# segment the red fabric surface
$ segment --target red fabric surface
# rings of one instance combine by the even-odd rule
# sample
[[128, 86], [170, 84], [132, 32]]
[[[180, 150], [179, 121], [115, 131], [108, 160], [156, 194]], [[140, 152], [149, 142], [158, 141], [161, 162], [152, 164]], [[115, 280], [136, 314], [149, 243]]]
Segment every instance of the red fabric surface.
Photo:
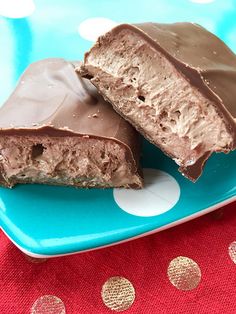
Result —
[[[236, 240], [236, 215], [235, 210], [236, 202], [224, 208], [223, 217], [217, 220], [217, 213], [212, 213], [193, 221], [159, 233], [120, 245], [91, 252], [69, 256], [50, 259], [43, 263], [37, 264], [30, 262], [7, 238], [1, 231], [0, 236], [0, 314], [13, 314], [29, 313], [32, 305], [39, 296], [50, 294], [61, 298], [65, 305], [67, 313], [101, 313], [108, 314], [113, 312], [104, 306], [101, 297], [101, 287], [108, 278], [114, 276], [123, 276], [130, 280], [135, 287], [136, 298], [132, 307], [123, 313], [129, 314], [164, 313], [183, 313], [232, 314], [236, 313], [236, 266], [230, 258], [228, 252], [229, 244]], [[167, 268], [171, 260], [178, 256], [187, 256], [197, 262], [202, 271], [202, 279], [198, 287], [190, 291], [182, 291], [175, 288], [169, 281], [167, 274]]]

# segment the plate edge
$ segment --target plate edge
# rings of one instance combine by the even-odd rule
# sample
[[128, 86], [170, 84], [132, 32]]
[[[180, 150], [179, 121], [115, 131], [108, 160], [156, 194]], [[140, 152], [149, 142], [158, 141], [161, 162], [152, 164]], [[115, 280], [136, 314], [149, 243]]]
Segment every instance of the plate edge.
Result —
[[89, 249], [73, 252], [64, 253], [60, 254], [49, 255], [45, 255], [31, 252], [22, 247], [13, 240], [6, 232], [3, 228], [0, 228], [3, 232], [14, 245], [21, 251], [25, 254], [31, 257], [38, 258], [48, 258], [59, 257], [83, 253], [100, 249], [120, 244], [133, 240], [146, 236], [165, 230], [181, 224], [197, 218], [202, 216], [221, 207], [225, 206], [236, 201], [236, 196], [234, 196], [224, 201], [209, 207], [191, 215], [175, 221], [159, 228], [154, 229], [150, 231], [139, 234], [133, 237], [127, 238], [120, 241], [111, 243], [109, 244], [91, 248]]

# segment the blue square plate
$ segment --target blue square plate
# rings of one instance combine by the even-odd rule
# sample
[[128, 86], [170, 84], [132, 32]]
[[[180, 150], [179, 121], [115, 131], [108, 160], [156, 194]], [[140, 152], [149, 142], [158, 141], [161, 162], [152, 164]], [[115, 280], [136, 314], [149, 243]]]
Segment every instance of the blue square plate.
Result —
[[[236, 151], [227, 155], [219, 154], [212, 156], [206, 166], [204, 173], [197, 183], [193, 184], [179, 174], [176, 165], [152, 145], [144, 141], [142, 163], [145, 169], [145, 190], [139, 191], [117, 189], [101, 190], [87, 190], [64, 187], [33, 185], [18, 185], [12, 190], [0, 188], [0, 223], [3, 230], [20, 249], [29, 255], [38, 257], [63, 255], [102, 247], [165, 229], [202, 215], [236, 199]], [[50, 1], [16, 0], [16, 4], [21, 2], [20, 10], [6, 4], [0, 4], [0, 74], [1, 87], [0, 102], [4, 102], [14, 87], [19, 76], [29, 63], [43, 58], [58, 57], [74, 60], [82, 59], [83, 53], [91, 46], [91, 42], [99, 33], [117, 22], [130, 22], [151, 21], [164, 22], [191, 21], [199, 23], [218, 35], [235, 51], [236, 47], [236, 7], [234, 0], [222, 1], [218, 0], [185, 0], [159, 1], [155, 0], [87, 1], [78, 0], [66, 1]]]

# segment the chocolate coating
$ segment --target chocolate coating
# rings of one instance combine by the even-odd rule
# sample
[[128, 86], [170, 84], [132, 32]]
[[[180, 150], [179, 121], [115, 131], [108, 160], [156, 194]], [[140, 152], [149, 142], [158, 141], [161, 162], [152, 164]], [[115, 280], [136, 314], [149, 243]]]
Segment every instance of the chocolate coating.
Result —
[[118, 115], [112, 108], [97, 92], [95, 87], [86, 79], [80, 78], [73, 68], [79, 64], [78, 62], [70, 63], [62, 59], [46, 59], [32, 64], [29, 67], [22, 76], [15, 90], [6, 102], [0, 109], [0, 136], [8, 135], [15, 136], [47, 135], [56, 137], [71, 136], [78, 136], [113, 140], [124, 146], [127, 151], [127, 161], [130, 162], [134, 172], [139, 170], [139, 156], [140, 150], [139, 135], [132, 126]]
[[[122, 100], [127, 101], [126, 108], [129, 107], [135, 97], [147, 82], [155, 77], [147, 79], [145, 75], [152, 69], [157, 69], [156, 65], [164, 59], [171, 63], [173, 70], [166, 72], [166, 76], [177, 73], [186, 80], [192, 88], [192, 94], [196, 90], [205, 101], [202, 105], [202, 112], [211, 113], [209, 118], [216, 117], [219, 124], [223, 124], [227, 132], [221, 131], [227, 135], [229, 140], [227, 144], [211, 148], [210, 146], [205, 149], [203, 141], [198, 144], [198, 157], [192, 164], [191, 157], [188, 164], [179, 159], [180, 171], [187, 177], [194, 181], [201, 175], [205, 162], [214, 151], [218, 152], [222, 151], [226, 153], [236, 148], [236, 91], [235, 87], [236, 77], [236, 56], [220, 39], [199, 25], [192, 23], [177, 23], [171, 24], [144, 23], [140, 24], [121, 24], [99, 38], [96, 44], [85, 55], [84, 64], [81, 68], [80, 74], [87, 75], [102, 94], [113, 104], [114, 108], [136, 127], [148, 140], [158, 146], [168, 155], [176, 160], [175, 154], [162, 145], [161, 141], [157, 142], [144, 129], [135, 117], [131, 117], [133, 108], [126, 115], [121, 109], [119, 102], [112, 96], [118, 93], [118, 78], [125, 89], [130, 88], [132, 95], [128, 101], [128, 96]], [[157, 55], [161, 55], [160, 59], [148, 57], [144, 60], [140, 59], [140, 50], [144, 56], [147, 43]], [[155, 81], [156, 85], [144, 92], [148, 96], [156, 93], [158, 100], [158, 83], [163, 83]], [[117, 54], [121, 67], [117, 66], [113, 76], [113, 66], [109, 68], [112, 58], [113, 53], [113, 60]], [[140, 77], [143, 76], [146, 81], [139, 84], [136, 76], [136, 84], [132, 83], [134, 72]], [[135, 46], [137, 41], [142, 43], [133, 50], [133, 54], [125, 52]], [[214, 110], [209, 111], [206, 102], [210, 102]], [[109, 85], [108, 92], [103, 88], [105, 83]], [[106, 59], [109, 55], [110, 50], [110, 63], [106, 64]], [[142, 99], [136, 100], [138, 108], [140, 100], [146, 101], [142, 95]], [[179, 104], [184, 103], [188, 99], [183, 97]], [[217, 123], [213, 127], [221, 133]], [[170, 108], [166, 107], [166, 112], [170, 114]], [[210, 131], [203, 131], [206, 137]], [[138, 59], [140, 63], [130, 62]], [[220, 136], [213, 142], [218, 143]], [[192, 128], [194, 120], [188, 126]], [[158, 71], [156, 77], [161, 76]], [[199, 114], [199, 121], [203, 116]], [[146, 61], [146, 67], [142, 67]], [[187, 96], [191, 97], [191, 91]], [[188, 106], [191, 107], [191, 99]], [[136, 39], [131, 40], [131, 36]], [[125, 60], [124, 55], [128, 55]], [[146, 97], [150, 103], [150, 98]], [[200, 129], [198, 134], [202, 134]], [[158, 127], [155, 132], [158, 133]]]
[[234, 148], [236, 145], [236, 124], [234, 120], [236, 117], [236, 91], [235, 87], [236, 77], [236, 56], [224, 42], [201, 26], [194, 23], [180, 23], [168, 24], [144, 23], [142, 24], [135, 24], [131, 26], [141, 33], [166, 54], [179, 70], [188, 77], [192, 84], [196, 86], [209, 98], [214, 101], [219, 111], [228, 122], [228, 127], [234, 134]]
[[[236, 78], [236, 55], [217, 37], [199, 25], [194, 23], [180, 23], [168, 24], [144, 23], [142, 24], [136, 24], [132, 26], [140, 32], [162, 51], [172, 62], [190, 81], [194, 85], [207, 97], [214, 102], [218, 112], [227, 123], [228, 130], [233, 134], [234, 141], [229, 149], [233, 151], [236, 147], [236, 90], [235, 86]], [[181, 168], [185, 175], [191, 178], [197, 178], [201, 173], [205, 163], [210, 155], [206, 153], [197, 163], [189, 167]]]
[[33, 64], [28, 68], [27, 73], [23, 74], [17, 87], [5, 104], [0, 108], [0, 133], [9, 134], [31, 134], [42, 133], [58, 136], [62, 136], [66, 134], [72, 135], [88, 135], [92, 137], [100, 137], [108, 139], [113, 139], [125, 145], [137, 155], [139, 152], [139, 144], [136, 131], [112, 109], [110, 105], [98, 94], [94, 86], [86, 79], [80, 78], [74, 71], [74, 66], [62, 59], [46, 59]]

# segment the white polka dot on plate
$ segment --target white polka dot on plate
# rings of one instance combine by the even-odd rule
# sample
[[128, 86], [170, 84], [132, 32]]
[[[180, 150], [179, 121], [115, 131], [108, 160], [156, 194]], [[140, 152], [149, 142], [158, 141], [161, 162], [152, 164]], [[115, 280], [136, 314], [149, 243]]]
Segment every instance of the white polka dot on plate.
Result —
[[180, 189], [179, 185], [175, 179], [170, 175], [165, 172], [155, 169], [144, 169], [144, 179], [145, 181], [144, 188], [140, 190], [124, 189], [114, 189], [113, 192], [114, 199], [118, 206], [123, 210], [128, 213], [133, 215], [147, 217], [152, 216], [159, 215], [171, 209], [178, 202], [180, 195]]
[[34, 11], [35, 9], [35, 5], [33, 0], [0, 0], [0, 15], [9, 18], [22, 18], [30, 16]]
[[216, 0], [190, 0], [191, 2], [203, 4], [214, 2]]
[[97, 17], [99, 18], [91, 18], [87, 19], [82, 22], [81, 23], [78, 28], [78, 31], [81, 37], [87, 40], [92, 41], [96, 41], [98, 37], [104, 34], [108, 31], [110, 30], [118, 24], [112, 20], [105, 18], [101, 18]]

